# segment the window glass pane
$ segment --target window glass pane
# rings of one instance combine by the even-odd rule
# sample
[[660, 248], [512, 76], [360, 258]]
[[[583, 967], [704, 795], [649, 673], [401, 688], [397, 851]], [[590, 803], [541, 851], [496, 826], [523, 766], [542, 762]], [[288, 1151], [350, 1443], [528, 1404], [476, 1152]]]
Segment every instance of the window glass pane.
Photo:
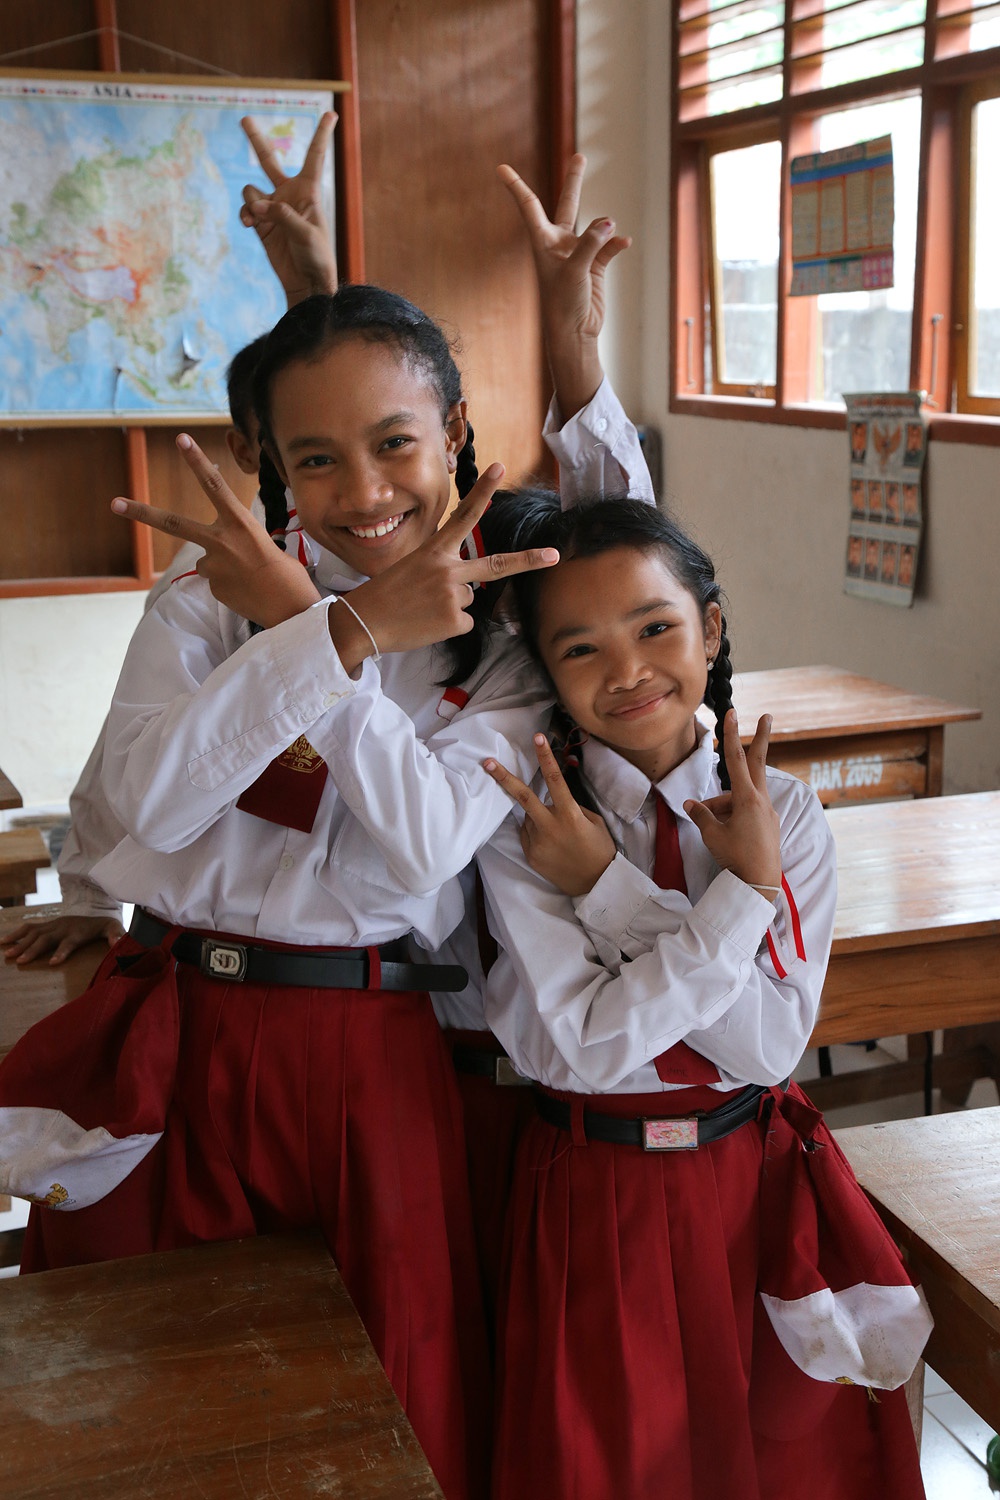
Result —
[[769, 3], [734, 4], [729, 0], [710, 0], [706, 29], [699, 26], [697, 45], [708, 49], [701, 71], [682, 66], [681, 91], [690, 86], [704, 101], [702, 112], [718, 114], [781, 99], [782, 76], [784, 0], [773, 0]]
[[817, 150], [828, 151], [891, 134], [894, 172], [894, 286], [883, 290], [828, 294], [817, 296], [817, 354], [810, 399], [836, 403], [844, 392], [905, 390], [909, 388], [910, 349], [915, 263], [920, 123], [920, 98], [911, 97], [823, 116], [817, 122]]
[[777, 279], [781, 153], [778, 141], [712, 155], [713, 246], [717, 300], [719, 359], [718, 380], [724, 384], [773, 386], [776, 377]]
[[857, 4], [827, 0], [822, 25], [817, 26], [815, 21], [803, 22], [796, 28], [796, 89], [827, 87], [881, 75], [921, 64], [923, 60], [926, 0], [866, 0]]
[[970, 353], [969, 386], [972, 394], [1000, 397], [1000, 261], [996, 252], [1000, 239], [1000, 199], [996, 184], [997, 163], [1000, 158], [1000, 99], [990, 99], [977, 105], [973, 112], [972, 203], [971, 243], [973, 296], [970, 311]]

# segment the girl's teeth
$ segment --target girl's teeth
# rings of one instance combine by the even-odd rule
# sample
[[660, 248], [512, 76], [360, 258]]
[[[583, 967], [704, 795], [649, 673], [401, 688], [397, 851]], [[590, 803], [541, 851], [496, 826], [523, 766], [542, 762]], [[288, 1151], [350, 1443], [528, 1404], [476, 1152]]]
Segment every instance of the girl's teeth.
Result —
[[383, 536], [395, 530], [400, 523], [401, 517], [397, 516], [380, 523], [373, 527], [349, 527], [351, 533], [363, 539], [372, 539]]

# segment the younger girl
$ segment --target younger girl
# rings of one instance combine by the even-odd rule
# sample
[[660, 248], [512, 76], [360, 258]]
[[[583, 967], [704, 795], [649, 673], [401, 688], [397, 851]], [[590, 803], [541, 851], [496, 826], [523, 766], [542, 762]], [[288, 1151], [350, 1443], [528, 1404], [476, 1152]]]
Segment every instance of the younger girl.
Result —
[[[804, 1050], [816, 1016], [831, 939], [835, 901], [834, 847], [817, 799], [803, 783], [766, 767], [767, 721], [744, 758], [729, 701], [730, 660], [719, 591], [709, 559], [665, 517], [646, 506], [594, 504], [560, 516], [557, 501], [541, 496], [516, 532], [519, 544], [557, 545], [563, 561], [547, 575], [514, 583], [525, 640], [547, 668], [567, 720], [571, 794], [543, 739], [538, 746], [551, 804], [491, 761], [486, 767], [525, 812], [507, 821], [479, 857], [491, 926], [501, 950], [487, 983], [487, 1018], [517, 1067], [534, 1080], [537, 1112], [520, 1145], [508, 1225], [495, 1456], [495, 1500], [612, 1500], [669, 1495], [675, 1500], [869, 1500], [922, 1495], [917, 1454], [902, 1389], [929, 1329], [920, 1298], [819, 1116], [788, 1077]], [[720, 716], [721, 762], [696, 714], [705, 695]]]

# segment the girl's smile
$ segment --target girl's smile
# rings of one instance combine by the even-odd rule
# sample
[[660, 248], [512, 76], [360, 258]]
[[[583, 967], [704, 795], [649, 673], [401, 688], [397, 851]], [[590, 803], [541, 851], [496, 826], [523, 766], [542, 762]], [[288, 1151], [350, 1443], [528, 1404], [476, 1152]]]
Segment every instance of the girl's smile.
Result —
[[621, 546], [594, 556], [566, 559], [539, 583], [538, 645], [563, 707], [579, 726], [614, 749], [656, 782], [690, 753], [695, 743], [694, 715], [705, 694], [708, 664], [719, 648], [721, 613], [718, 604], [709, 604], [704, 612], [692, 594], [679, 582], [661, 553]]
[[355, 569], [371, 577], [422, 545], [436, 530], [451, 498], [451, 479], [466, 433], [464, 401], [455, 404], [446, 414], [432, 380], [391, 342], [381, 343], [353, 335], [339, 340], [314, 361], [296, 360], [278, 373], [273, 384], [271, 422], [280, 470], [290, 486], [301, 523], [308, 534]]

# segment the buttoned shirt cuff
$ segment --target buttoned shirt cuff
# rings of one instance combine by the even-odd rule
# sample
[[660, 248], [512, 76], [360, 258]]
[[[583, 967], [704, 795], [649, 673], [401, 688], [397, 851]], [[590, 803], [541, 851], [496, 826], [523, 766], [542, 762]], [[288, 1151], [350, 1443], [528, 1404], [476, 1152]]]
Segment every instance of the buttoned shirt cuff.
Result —
[[577, 919], [591, 935], [601, 938], [620, 950], [634, 918], [650, 903], [664, 894], [650, 877], [646, 875], [619, 852], [588, 893], [573, 900]]
[[614, 462], [622, 494], [626, 488], [621, 468], [612, 452], [621, 443], [626, 427], [631, 424], [606, 376], [591, 401], [565, 423], [554, 396], [551, 400], [543, 428], [543, 438], [561, 469], [574, 474], [592, 475], [594, 466], [594, 451], [599, 447], [606, 449], [608, 461]]
[[775, 917], [775, 906], [752, 887], [725, 869], [719, 873], [693, 909], [698, 918], [741, 949], [749, 957], [754, 958], [766, 932]]
[[355, 694], [364, 676], [363, 670], [358, 679], [353, 679], [344, 668], [331, 638], [328, 617], [330, 609], [336, 607], [336, 597], [328, 597], [316, 603], [268, 633], [272, 640], [275, 668], [290, 699], [294, 701], [304, 725], [313, 722], [342, 700]]
[[63, 910], [60, 915], [122, 920], [122, 905], [95, 883], [77, 876], [59, 874]]

